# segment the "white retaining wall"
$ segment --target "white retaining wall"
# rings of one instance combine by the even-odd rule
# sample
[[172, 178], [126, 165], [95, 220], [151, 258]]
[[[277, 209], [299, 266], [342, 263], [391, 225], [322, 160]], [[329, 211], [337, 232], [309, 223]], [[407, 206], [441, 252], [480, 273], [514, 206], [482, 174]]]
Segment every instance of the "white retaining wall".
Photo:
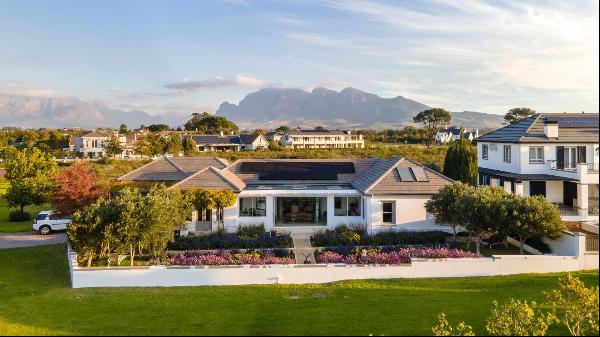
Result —
[[226, 285], [262, 284], [294, 284], [323, 283], [355, 279], [377, 279], [402, 278], [489, 276], [528, 273], [541, 273], [573, 271], [598, 268], [598, 254], [586, 254], [582, 256], [496, 256], [488, 258], [436, 259], [414, 259], [411, 264], [396, 266], [319, 265], [281, 265], [259, 266], [191, 267], [176, 266], [172, 267], [158, 266], [154, 267], [78, 268], [75, 254], [69, 250], [72, 286], [76, 288], [93, 287], [142, 287]]

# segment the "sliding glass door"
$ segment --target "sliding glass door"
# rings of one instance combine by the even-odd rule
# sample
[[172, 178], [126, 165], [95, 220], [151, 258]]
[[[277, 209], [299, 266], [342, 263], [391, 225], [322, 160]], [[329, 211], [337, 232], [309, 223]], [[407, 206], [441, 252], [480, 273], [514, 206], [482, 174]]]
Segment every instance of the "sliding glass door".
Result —
[[327, 198], [321, 197], [277, 197], [275, 203], [275, 221], [277, 226], [326, 226], [327, 210]]

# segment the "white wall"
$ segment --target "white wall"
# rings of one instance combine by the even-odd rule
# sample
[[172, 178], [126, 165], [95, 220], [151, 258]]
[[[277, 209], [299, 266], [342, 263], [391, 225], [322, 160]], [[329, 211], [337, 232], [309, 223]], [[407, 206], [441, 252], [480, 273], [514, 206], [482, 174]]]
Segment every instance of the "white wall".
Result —
[[[402, 230], [429, 231], [436, 230], [447, 231], [452, 230], [447, 226], [442, 226], [435, 223], [434, 217], [428, 214], [425, 209], [425, 202], [431, 198], [431, 196], [401, 195], [397, 195], [387, 197], [381, 196], [365, 198], [368, 202], [368, 210], [371, 212], [368, 216], [368, 227], [371, 232], [376, 232], [390, 230]], [[381, 205], [382, 201], [391, 201], [395, 202], [395, 224], [383, 224]]]
[[[478, 154], [478, 166], [484, 168], [499, 170], [509, 172], [518, 173], [520, 165], [519, 144], [499, 143], [489, 143], [477, 142]], [[511, 163], [504, 163], [504, 145], [511, 145]], [[482, 151], [481, 149], [484, 144], [488, 145], [488, 159], [486, 160], [482, 159]], [[497, 148], [494, 152], [492, 149], [492, 144], [496, 144]]]
[[74, 262], [75, 254], [69, 254], [72, 284], [73, 288], [96, 287], [202, 286], [209, 285], [278, 284], [300, 284], [323, 283], [345, 280], [362, 279], [418, 278], [429, 277], [462, 277], [508, 275], [512, 274], [562, 272], [598, 268], [598, 255], [587, 255], [580, 257], [546, 256], [495, 256], [491, 258], [436, 259], [414, 259], [411, 264], [395, 266], [309, 265], [236, 266], [220, 267], [163, 267], [79, 268]]

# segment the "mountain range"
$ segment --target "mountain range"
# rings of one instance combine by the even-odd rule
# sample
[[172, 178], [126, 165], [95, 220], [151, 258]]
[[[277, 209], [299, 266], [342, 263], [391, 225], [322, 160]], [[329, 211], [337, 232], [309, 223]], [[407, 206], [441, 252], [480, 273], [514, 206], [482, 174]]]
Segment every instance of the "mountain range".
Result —
[[[228, 102], [222, 103], [216, 113], [235, 122], [244, 128], [272, 128], [282, 125], [308, 127], [321, 126], [340, 128], [377, 128], [400, 127], [414, 124], [412, 119], [417, 113], [431, 107], [416, 101], [400, 96], [392, 98], [385, 98], [353, 88], [347, 88], [338, 92], [324, 88], [316, 88], [311, 91], [291, 88], [265, 88], [249, 94], [236, 105]], [[502, 125], [503, 117], [499, 115], [468, 111], [452, 112], [452, 124], [475, 128], [497, 128]]]
[[[430, 107], [419, 102], [400, 96], [392, 98], [385, 98], [353, 88], [336, 91], [324, 88], [316, 88], [311, 91], [288, 88], [264, 88], [246, 95], [238, 104], [222, 102], [215, 114], [229, 118], [243, 129], [266, 128], [274, 128], [284, 124], [293, 127], [298, 126], [308, 128], [321, 125], [330, 128], [377, 128], [400, 127], [413, 124], [412, 116]], [[194, 110], [188, 113], [178, 112], [168, 112], [158, 115], [153, 115], [141, 110], [127, 110], [116, 109], [100, 102], [87, 102], [74, 97], [59, 96], [55, 97], [27, 96], [0, 93], [0, 126], [11, 126], [36, 128], [45, 127], [79, 127], [83, 128], [116, 127], [123, 123], [131, 127], [161, 123], [175, 127], [183, 124]], [[468, 111], [452, 112], [452, 124], [478, 128], [496, 128], [502, 125], [503, 118], [499, 115]]]
[[159, 115], [153, 115], [141, 110], [124, 110], [112, 108], [105, 104], [97, 102], [86, 102], [77, 98], [62, 96], [52, 97], [12, 95], [12, 94], [0, 94], [0, 126], [8, 126], [38, 128], [44, 127], [49, 128], [65, 128], [78, 127], [92, 129], [100, 127], [117, 127], [123, 123], [131, 127], [137, 127], [142, 124], [147, 125], [161, 123], [177, 126], [182, 124], [188, 119], [190, 114], [178, 112], [170, 112]]

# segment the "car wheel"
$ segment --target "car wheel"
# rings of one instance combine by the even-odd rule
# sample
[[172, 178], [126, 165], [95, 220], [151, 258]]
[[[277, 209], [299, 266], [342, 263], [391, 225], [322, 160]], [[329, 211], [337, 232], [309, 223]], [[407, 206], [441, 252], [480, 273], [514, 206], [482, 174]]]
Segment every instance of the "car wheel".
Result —
[[42, 225], [39, 229], [40, 234], [45, 235], [46, 235], [50, 234], [51, 230], [50, 226], [44, 225], [43, 227]]

